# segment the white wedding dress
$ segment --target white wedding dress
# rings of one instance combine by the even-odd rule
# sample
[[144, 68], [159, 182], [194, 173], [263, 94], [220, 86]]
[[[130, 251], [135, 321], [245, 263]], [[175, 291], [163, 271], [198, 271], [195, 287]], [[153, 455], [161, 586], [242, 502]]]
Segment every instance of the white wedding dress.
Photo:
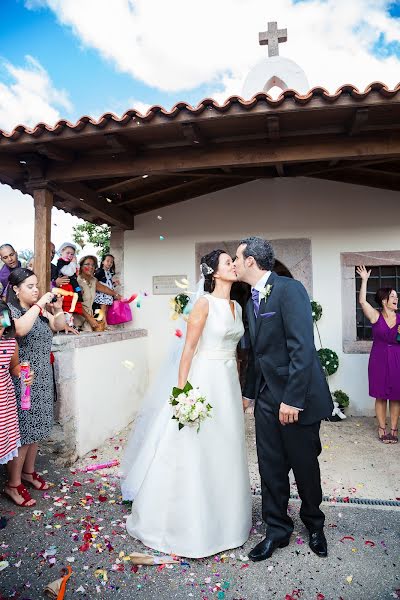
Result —
[[[150, 465], [137, 492], [126, 525], [129, 534], [151, 548], [169, 554], [193, 558], [205, 557], [243, 545], [249, 537], [252, 505], [245, 439], [244, 418], [236, 358], [236, 347], [244, 332], [240, 305], [235, 302], [235, 318], [228, 301], [206, 294], [209, 304], [208, 317], [193, 360], [188, 380], [204, 394], [213, 408], [211, 417], [202, 422], [199, 433], [193, 428], [185, 427], [179, 431], [177, 422], [169, 418], [159, 440]], [[167, 406], [172, 416], [172, 408]]]

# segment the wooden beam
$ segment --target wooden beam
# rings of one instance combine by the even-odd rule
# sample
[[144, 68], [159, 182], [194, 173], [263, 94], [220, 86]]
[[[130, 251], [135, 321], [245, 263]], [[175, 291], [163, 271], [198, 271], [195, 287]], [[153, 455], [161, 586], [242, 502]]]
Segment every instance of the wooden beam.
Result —
[[271, 141], [276, 141], [280, 139], [280, 130], [279, 117], [274, 115], [275, 116], [271, 116], [267, 117], [267, 126], [268, 136]]
[[192, 145], [203, 145], [207, 142], [204, 137], [201, 133], [197, 125], [190, 123], [182, 123], [181, 126], [185, 139], [189, 141]]
[[39, 294], [41, 295], [50, 290], [50, 258], [51, 212], [53, 204], [53, 192], [45, 188], [33, 190], [35, 217], [34, 244], [35, 272], [38, 279]]
[[400, 172], [399, 170], [395, 171], [393, 171], [382, 169], [374, 169], [369, 167], [365, 167], [356, 165], [354, 169], [360, 172], [363, 172], [377, 176], [388, 178], [388, 177], [399, 178], [400, 176]]
[[356, 109], [351, 122], [349, 130], [349, 135], [351, 136], [358, 135], [363, 127], [367, 123], [368, 119], [368, 108], [360, 108]]
[[124, 229], [134, 229], [134, 220], [132, 214], [123, 209], [108, 203], [104, 198], [100, 197], [97, 193], [81, 183], [74, 183], [72, 184], [65, 184], [57, 189], [57, 195], [61, 198], [74, 202], [74, 204], [86, 210], [92, 215], [101, 219], [105, 223], [118, 226]]
[[11, 181], [17, 178], [21, 178], [24, 173], [23, 165], [21, 165], [18, 159], [14, 156], [10, 157], [3, 155], [0, 158], [0, 173], [2, 178], [6, 178]]
[[52, 160], [63, 162], [71, 162], [74, 160], [75, 156], [74, 152], [69, 151], [62, 148], [54, 144], [46, 143], [48, 144], [38, 144], [36, 147], [37, 151], [42, 155]]
[[365, 173], [363, 170], [358, 171], [355, 169], [350, 171], [351, 170], [340, 172], [330, 173], [326, 174], [322, 173], [313, 177], [320, 179], [335, 181], [351, 184], [390, 190], [393, 191], [400, 191], [400, 181], [397, 181], [393, 178], [380, 177], [379, 175]]
[[337, 171], [350, 170], [357, 168], [361, 168], [372, 165], [391, 162], [391, 159], [386, 158], [384, 159], [379, 159], [364, 161], [357, 161], [353, 160], [349, 161], [330, 161], [327, 165], [323, 165], [316, 168], [309, 164], [290, 167], [289, 175], [292, 177], [301, 176], [305, 177], [310, 176]]
[[122, 181], [112, 184], [99, 188], [95, 189], [98, 193], [109, 192], [113, 191], [114, 192], [118, 191], [118, 190], [123, 188], [130, 184], [134, 183], [138, 183], [143, 181], [143, 176], [136, 176], [132, 178], [127, 178]]
[[107, 145], [113, 152], [118, 153], [129, 151], [130, 152], [134, 151], [133, 145], [129, 143], [127, 139], [122, 136], [115, 133], [107, 133], [103, 135]]
[[118, 206], [124, 206], [142, 201], [146, 202], [150, 199], [156, 198], [174, 192], [174, 193], [195, 187], [200, 184], [204, 183], [209, 178], [203, 177], [202, 179], [193, 181], [193, 180], [169, 187], [164, 188], [150, 193], [139, 196], [129, 198], [121, 202], [120, 202]]
[[197, 186], [190, 188], [174, 192], [172, 194], [162, 198], [156, 202], [151, 202], [143, 203], [142, 206], [134, 206], [134, 214], [136, 215], [145, 213], [195, 198], [203, 195], [208, 194], [224, 189], [237, 186], [239, 183], [232, 181], [213, 180], [209, 181], [204, 181], [200, 187], [197, 180]]
[[172, 149], [142, 154], [138, 157], [122, 156], [115, 160], [100, 158], [93, 160], [81, 159], [70, 165], [57, 165], [49, 166], [47, 174], [48, 178], [55, 182], [85, 180], [100, 178], [132, 176], [144, 173], [153, 174], [172, 170], [177, 171], [227, 167], [249, 167], [273, 165], [277, 163], [299, 163], [339, 159], [352, 160], [360, 159], [369, 160], [400, 157], [400, 134], [379, 135], [375, 132], [368, 136], [357, 137], [343, 136], [326, 136], [314, 140], [306, 139], [290, 139], [277, 145], [263, 141], [245, 144], [209, 145], [203, 148], [187, 148], [177, 151]]

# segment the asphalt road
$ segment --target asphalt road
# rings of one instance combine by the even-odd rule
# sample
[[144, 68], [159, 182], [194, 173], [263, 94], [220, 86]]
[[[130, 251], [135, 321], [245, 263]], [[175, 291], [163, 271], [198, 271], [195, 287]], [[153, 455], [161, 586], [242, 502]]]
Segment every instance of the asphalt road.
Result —
[[[38, 501], [35, 509], [18, 509], [4, 498], [0, 500], [1, 523], [0, 536], [0, 599], [37, 600], [43, 597], [43, 587], [59, 577], [63, 566], [70, 564], [74, 572], [68, 583], [65, 600], [81, 598], [109, 598], [157, 600], [184, 599], [215, 600], [387, 600], [400, 597], [400, 510], [333, 504], [324, 504], [329, 552], [328, 559], [319, 559], [308, 548], [307, 533], [298, 517], [299, 503], [294, 501], [289, 506], [295, 522], [295, 533], [289, 546], [275, 552], [272, 558], [262, 563], [252, 563], [245, 558], [250, 549], [262, 538], [264, 529], [260, 515], [260, 498], [254, 497], [254, 527], [250, 538], [243, 548], [230, 550], [211, 558], [199, 560], [184, 560], [171, 568], [134, 567], [127, 557], [131, 551], [147, 551], [139, 542], [128, 537], [123, 526], [130, 507], [121, 503], [118, 480], [113, 472], [80, 473], [72, 474], [69, 469], [58, 469], [43, 457], [40, 466], [49, 471], [46, 477], [57, 484], [46, 494], [35, 494]], [[226, 502], [234, 502], [227, 489]], [[0, 485], [5, 481], [1, 473]]]

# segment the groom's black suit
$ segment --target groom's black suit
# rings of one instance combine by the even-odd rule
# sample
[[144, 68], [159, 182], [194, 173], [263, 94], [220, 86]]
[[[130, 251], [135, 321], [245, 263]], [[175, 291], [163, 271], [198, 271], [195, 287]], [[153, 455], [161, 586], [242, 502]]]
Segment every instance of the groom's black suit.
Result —
[[[250, 334], [251, 346], [244, 396], [255, 399], [255, 416], [258, 459], [262, 485], [262, 507], [263, 517], [267, 525], [267, 534], [274, 540], [286, 539], [293, 532], [293, 523], [287, 512], [290, 491], [288, 473], [293, 470], [302, 504], [300, 516], [310, 532], [322, 529], [324, 524], [324, 515], [319, 507], [322, 497], [318, 456], [322, 450], [319, 435], [320, 420], [332, 414], [333, 406], [328, 386], [314, 346], [313, 325], [310, 302], [306, 290], [299, 281], [271, 273], [266, 284], [272, 286], [269, 298], [261, 300], [257, 319], [255, 315], [253, 302], [250, 298], [246, 308]], [[300, 409], [298, 423], [281, 425], [279, 421], [279, 407], [282, 402], [290, 406]]]

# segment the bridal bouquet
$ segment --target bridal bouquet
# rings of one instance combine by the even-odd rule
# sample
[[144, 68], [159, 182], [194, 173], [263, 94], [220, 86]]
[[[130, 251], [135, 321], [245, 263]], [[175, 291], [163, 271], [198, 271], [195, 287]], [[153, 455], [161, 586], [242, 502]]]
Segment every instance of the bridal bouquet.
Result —
[[172, 419], [178, 421], [179, 431], [185, 426], [193, 427], [197, 427], [197, 432], [199, 432], [202, 421], [211, 416], [212, 407], [201, 393], [198, 388], [194, 388], [188, 381], [183, 389], [174, 387], [170, 396], [169, 402], [173, 409], [173, 414]]

